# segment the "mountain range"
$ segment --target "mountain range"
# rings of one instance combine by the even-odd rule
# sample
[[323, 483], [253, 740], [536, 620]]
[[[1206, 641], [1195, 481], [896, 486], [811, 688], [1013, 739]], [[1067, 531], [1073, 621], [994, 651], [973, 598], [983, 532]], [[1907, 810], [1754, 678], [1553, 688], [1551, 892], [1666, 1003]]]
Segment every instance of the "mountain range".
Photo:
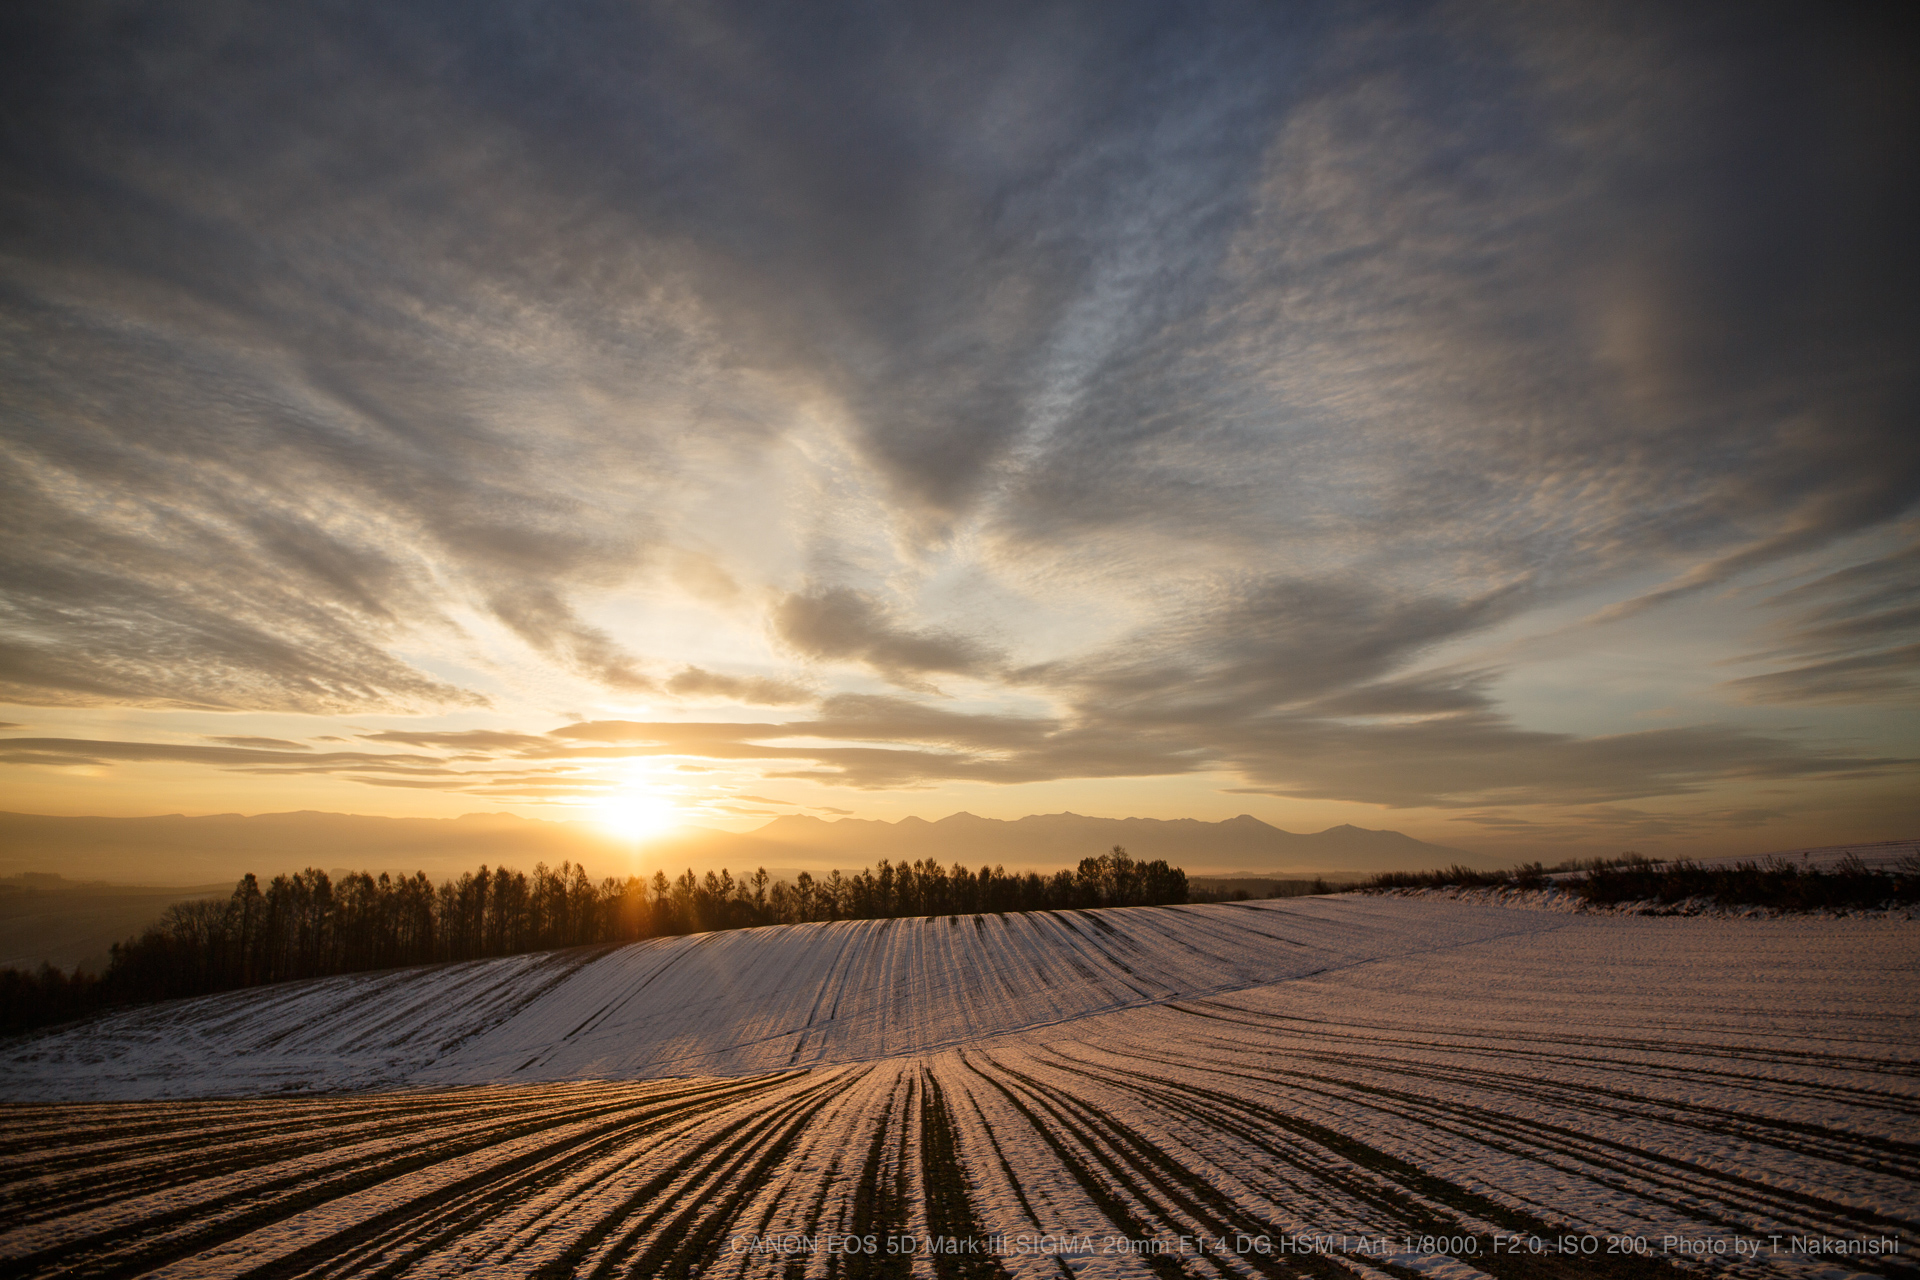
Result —
[[0, 813], [0, 875], [39, 871], [127, 884], [178, 885], [231, 879], [250, 871], [264, 877], [305, 867], [404, 872], [423, 870], [436, 878], [485, 864], [529, 869], [536, 862], [580, 861], [595, 875], [763, 866], [777, 876], [862, 867], [883, 859], [998, 864], [1013, 869], [1056, 870], [1119, 844], [1139, 859], [1162, 858], [1195, 874], [1268, 876], [1423, 869], [1451, 864], [1502, 865], [1496, 861], [1394, 832], [1341, 825], [1312, 835], [1287, 832], [1247, 815], [1223, 821], [1100, 818], [1066, 813], [1001, 820], [960, 813], [933, 822], [911, 816], [897, 821], [782, 816], [747, 834], [690, 827], [638, 846], [588, 823], [543, 821], [506, 814], [474, 814], [455, 819], [396, 818], [303, 811], [277, 814], [105, 818]]
[[816, 858], [847, 854], [854, 863], [931, 857], [941, 861], [1043, 868], [1067, 866], [1119, 844], [1138, 859], [1163, 859], [1194, 874], [1303, 874], [1423, 869], [1482, 859], [1458, 849], [1423, 842], [1397, 832], [1342, 825], [1314, 834], [1293, 834], [1245, 814], [1217, 823], [1193, 819], [1101, 818], [1068, 813], [1033, 815], [1010, 821], [984, 818], [963, 812], [933, 822], [909, 816], [896, 822], [844, 818], [834, 821], [799, 815], [782, 816], [751, 833], [753, 839], [775, 846], [807, 851]]

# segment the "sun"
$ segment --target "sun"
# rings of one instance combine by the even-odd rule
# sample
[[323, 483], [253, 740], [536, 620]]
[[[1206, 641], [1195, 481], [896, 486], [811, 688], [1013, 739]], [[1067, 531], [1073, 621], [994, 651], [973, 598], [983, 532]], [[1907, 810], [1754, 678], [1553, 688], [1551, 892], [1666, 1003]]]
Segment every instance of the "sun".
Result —
[[613, 833], [629, 839], [639, 840], [657, 836], [678, 825], [678, 814], [674, 805], [659, 795], [637, 791], [619, 793], [608, 797], [597, 805], [600, 823]]

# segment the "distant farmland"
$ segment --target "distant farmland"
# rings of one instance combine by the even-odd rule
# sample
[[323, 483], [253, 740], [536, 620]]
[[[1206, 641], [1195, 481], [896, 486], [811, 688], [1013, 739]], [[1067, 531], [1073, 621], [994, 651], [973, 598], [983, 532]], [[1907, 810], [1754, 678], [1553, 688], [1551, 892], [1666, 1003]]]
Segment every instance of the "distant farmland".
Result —
[[[7, 1045], [0, 1059], [0, 1260], [24, 1274], [235, 1274], [857, 1276], [1578, 1276], [1908, 1274], [1920, 1210], [1920, 1061], [1913, 1042], [1920, 932], [1910, 921], [1653, 919], [1580, 916], [1427, 900], [1347, 898], [786, 926], [329, 979], [152, 1007]], [[1899, 1256], [1816, 1253], [1899, 1240]]]

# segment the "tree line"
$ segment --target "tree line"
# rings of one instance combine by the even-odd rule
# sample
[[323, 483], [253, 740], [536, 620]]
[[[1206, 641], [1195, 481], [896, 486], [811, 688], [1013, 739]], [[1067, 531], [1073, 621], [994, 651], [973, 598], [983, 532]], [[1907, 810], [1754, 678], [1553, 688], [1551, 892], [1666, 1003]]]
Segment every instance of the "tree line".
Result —
[[1538, 862], [1524, 863], [1512, 870], [1477, 870], [1458, 865], [1432, 871], [1381, 873], [1360, 888], [1368, 893], [1397, 889], [1499, 887], [1522, 889], [1557, 889], [1584, 902], [1602, 906], [1642, 901], [1673, 905], [1693, 900], [1725, 906], [1757, 906], [1783, 912], [1895, 908], [1920, 902], [1920, 854], [1908, 853], [1891, 868], [1872, 868], [1851, 851], [1830, 867], [1805, 866], [1776, 855], [1761, 861], [1743, 860], [1732, 864], [1704, 865], [1686, 859], [1657, 861], [1630, 850], [1617, 858], [1574, 859], [1548, 869]]
[[729, 929], [822, 921], [1174, 904], [1188, 900], [1186, 873], [1160, 860], [1141, 862], [1119, 847], [1049, 876], [926, 860], [817, 877], [802, 871], [792, 883], [773, 880], [763, 868], [737, 879], [727, 871], [594, 880], [580, 864], [537, 865], [532, 874], [485, 866], [435, 885], [424, 873], [397, 877], [360, 872], [335, 879], [317, 868], [275, 877], [263, 888], [254, 874], [243, 876], [230, 896], [173, 904], [142, 935], [114, 946], [105, 974], [66, 974], [46, 964], [36, 971], [0, 970], [0, 1031], [15, 1031], [77, 1017], [97, 1009], [339, 974]]

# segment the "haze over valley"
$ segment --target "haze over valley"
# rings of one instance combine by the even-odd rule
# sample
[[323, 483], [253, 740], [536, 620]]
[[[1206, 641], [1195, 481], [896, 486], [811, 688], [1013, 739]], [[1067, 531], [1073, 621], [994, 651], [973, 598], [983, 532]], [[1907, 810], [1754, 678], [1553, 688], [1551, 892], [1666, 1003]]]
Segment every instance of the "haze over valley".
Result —
[[1421, 869], [1454, 861], [1495, 863], [1391, 832], [1343, 827], [1305, 836], [1276, 829], [1247, 816], [1212, 824], [1193, 820], [1103, 819], [1070, 814], [1034, 815], [1011, 823], [959, 813], [933, 822], [911, 817], [893, 822], [787, 816], [742, 834], [688, 828], [642, 842], [592, 822], [561, 823], [479, 813], [449, 820], [308, 813], [119, 819], [62, 818], [0, 813], [0, 876], [60, 867], [68, 878], [151, 885], [236, 878], [249, 872], [270, 874], [307, 866], [446, 875], [484, 864], [530, 869], [537, 862], [579, 861], [601, 876], [726, 867], [744, 873], [759, 865], [782, 871], [852, 869], [882, 860], [1004, 865], [1013, 870], [1054, 870], [1121, 845], [1139, 859], [1165, 859], [1198, 874], [1363, 876], [1377, 871]]

